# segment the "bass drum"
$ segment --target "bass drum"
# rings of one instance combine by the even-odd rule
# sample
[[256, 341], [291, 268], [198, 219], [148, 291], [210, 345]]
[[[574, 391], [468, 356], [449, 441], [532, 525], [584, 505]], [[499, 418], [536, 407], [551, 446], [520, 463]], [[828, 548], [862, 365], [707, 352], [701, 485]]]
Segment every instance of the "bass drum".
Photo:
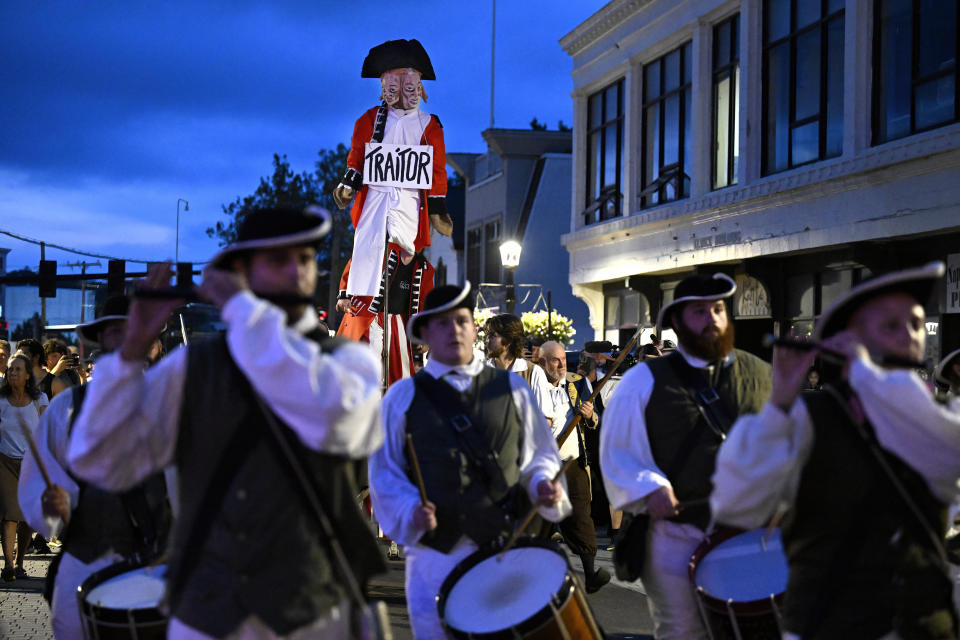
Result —
[[81, 623], [86, 640], [163, 640], [166, 636], [168, 618], [161, 612], [160, 605], [164, 596], [166, 565], [144, 566], [128, 562], [121, 562], [105, 568], [89, 576], [78, 589], [78, 597]]
[[571, 571], [565, 555], [551, 542], [524, 539], [519, 541], [499, 560], [501, 544], [476, 551], [458, 564], [445, 581], [438, 596], [438, 605], [441, 621], [450, 634], [460, 639], [602, 640], [603, 636], [593, 616], [579, 581]]
[[700, 611], [712, 640], [781, 640], [783, 634], [781, 617], [779, 609], [787, 582], [788, 568], [782, 545], [779, 529], [774, 529], [769, 536], [764, 529], [745, 531], [725, 528], [713, 534], [696, 549], [689, 563], [689, 576], [696, 590]]

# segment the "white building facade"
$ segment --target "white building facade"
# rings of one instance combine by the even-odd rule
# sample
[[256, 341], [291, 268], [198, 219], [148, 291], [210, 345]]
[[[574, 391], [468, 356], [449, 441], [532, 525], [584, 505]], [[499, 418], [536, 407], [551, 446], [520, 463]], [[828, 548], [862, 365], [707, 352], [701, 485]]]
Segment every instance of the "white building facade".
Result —
[[614, 0], [559, 41], [573, 59], [574, 136], [571, 229], [562, 239], [570, 255], [570, 282], [576, 295], [588, 303], [593, 333], [616, 342], [638, 325], [654, 323], [660, 307], [671, 300], [674, 285], [689, 273], [722, 271], [736, 277], [741, 288], [732, 304], [740, 345], [766, 356], [760, 339], [766, 333], [809, 335], [817, 316], [842, 292], [873, 273], [941, 259], [953, 267], [927, 311], [931, 357], [960, 346], [960, 297], [952, 304], [950, 294], [960, 282], [960, 186], [960, 107], [958, 71], [958, 2], [954, 0]]

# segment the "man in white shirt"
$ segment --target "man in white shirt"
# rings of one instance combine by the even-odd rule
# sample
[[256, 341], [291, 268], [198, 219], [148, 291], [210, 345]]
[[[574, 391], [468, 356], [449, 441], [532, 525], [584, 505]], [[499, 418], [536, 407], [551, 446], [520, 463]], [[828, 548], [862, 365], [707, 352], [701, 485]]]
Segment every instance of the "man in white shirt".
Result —
[[[376, 422], [380, 383], [379, 363], [364, 344], [334, 342], [323, 335], [311, 304], [317, 277], [316, 247], [329, 228], [329, 213], [311, 206], [304, 210], [281, 208], [253, 210], [242, 219], [236, 240], [212, 258], [197, 292], [220, 308], [226, 335], [181, 347], [144, 372], [143, 359], [171, 313], [182, 301], [137, 299], [131, 307], [126, 335], [118, 353], [101, 357], [69, 443], [68, 462], [78, 477], [115, 492], [130, 487], [151, 473], [174, 463], [178, 471], [179, 510], [168, 567], [169, 636], [178, 638], [241, 637], [275, 638], [296, 633], [339, 640], [353, 637], [351, 604], [344, 592], [344, 571], [350, 570], [361, 584], [385, 566], [377, 545], [355, 503], [348, 465], [379, 447], [383, 436]], [[320, 498], [348, 555], [348, 569], [328, 553], [326, 539], [277, 438], [282, 439], [303, 463], [309, 481]], [[151, 269], [142, 287], [152, 289], [168, 287], [172, 272], [166, 263]], [[278, 548], [297, 552], [277, 555]]]
[[717, 449], [736, 415], [758, 411], [769, 394], [769, 366], [750, 354], [733, 348], [733, 327], [724, 303], [737, 289], [733, 280], [724, 274], [707, 275], [697, 274], [685, 278], [675, 289], [674, 300], [660, 310], [657, 332], [670, 327], [677, 332], [680, 344], [676, 353], [642, 362], [628, 370], [604, 411], [600, 440], [601, 465], [606, 489], [612, 506], [628, 513], [650, 518], [641, 577], [654, 621], [656, 639], [696, 640], [707, 637], [687, 573], [690, 556], [703, 539], [711, 517], [706, 504]]
[[[790, 568], [782, 611], [787, 638], [809, 637], [912, 638], [957, 638], [957, 627], [943, 545], [947, 506], [960, 499], [960, 400], [954, 399], [947, 406], [936, 401], [913, 367], [923, 358], [926, 333], [924, 306], [943, 279], [943, 262], [882, 275], [855, 286], [822, 314], [815, 330], [816, 349], [778, 348], [774, 357], [772, 397], [759, 414], [742, 417], [718, 453], [711, 504], [717, 522], [748, 528], [764, 525], [777, 511], [787, 511], [782, 523], [782, 541]], [[818, 351], [833, 369], [824, 368], [822, 391], [801, 393], [809, 367]]]
[[593, 403], [587, 400], [592, 392], [591, 384], [584, 377], [566, 372], [566, 354], [562, 345], [554, 341], [547, 341], [540, 346], [540, 360], [548, 380], [548, 407], [547, 415], [554, 438], [559, 438], [567, 424], [578, 414], [583, 418], [559, 447], [562, 460], [576, 459], [577, 463], [568, 468], [565, 475], [574, 512], [559, 524], [560, 531], [572, 552], [580, 558], [583, 568], [587, 593], [594, 593], [610, 581], [611, 575], [604, 569], [595, 569], [594, 562], [597, 551], [596, 533], [591, 515], [591, 494], [587, 455], [583, 435], [583, 428], [597, 429], [598, 417], [594, 410]]
[[486, 321], [486, 343], [487, 365], [515, 373], [525, 380], [530, 387], [538, 405], [544, 411], [547, 407], [547, 379], [540, 365], [526, 360], [522, 356], [524, 341], [524, 331], [521, 319], [513, 314], [499, 314]]
[[[558, 522], [571, 511], [563, 480], [553, 481], [561, 465], [556, 445], [528, 387], [519, 377], [486, 366], [472, 352], [477, 329], [473, 319], [473, 297], [468, 281], [463, 288], [446, 284], [431, 291], [425, 302], [425, 309], [411, 318], [406, 329], [411, 340], [429, 345], [430, 359], [418, 375], [398, 381], [388, 391], [381, 405], [385, 445], [370, 458], [369, 472], [374, 510], [385, 534], [405, 547], [407, 605], [414, 636], [420, 640], [447, 639], [437, 610], [436, 597], [449, 573], [480, 546], [513, 532], [525, 499], [538, 504], [541, 517]], [[423, 476], [428, 503], [422, 505], [405, 442], [410, 435]]]

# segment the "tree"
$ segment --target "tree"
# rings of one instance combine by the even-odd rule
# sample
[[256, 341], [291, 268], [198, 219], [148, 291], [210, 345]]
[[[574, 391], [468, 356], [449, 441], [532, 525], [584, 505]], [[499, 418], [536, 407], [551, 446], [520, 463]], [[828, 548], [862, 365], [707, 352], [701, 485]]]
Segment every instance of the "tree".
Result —
[[558, 121], [558, 130], [561, 131], [569, 131], [572, 129], [564, 123], [562, 119]]
[[533, 117], [530, 123], [530, 128], [533, 130], [543, 131], [547, 130], [547, 125], [544, 123], [540, 123], [536, 117]]
[[318, 299], [325, 300], [329, 321], [333, 321], [340, 276], [352, 249], [353, 232], [349, 215], [335, 206], [331, 194], [346, 169], [346, 160], [349, 149], [341, 142], [334, 150], [320, 149], [313, 172], [294, 173], [285, 155], [273, 154], [273, 174], [268, 177], [261, 177], [260, 182], [253, 194], [237, 198], [228, 205], [223, 205], [223, 211], [230, 219], [228, 223], [220, 222], [206, 230], [207, 236], [219, 238], [221, 246], [231, 243], [236, 237], [238, 223], [252, 210], [265, 207], [286, 206], [302, 208], [312, 204], [325, 208], [331, 215], [331, 231], [324, 239], [318, 251], [318, 265], [320, 272], [318, 284]]
[[39, 339], [40, 335], [41, 319], [40, 314], [35, 312], [32, 317], [25, 320], [12, 330], [10, 337], [10, 342], [14, 345], [20, 340], [30, 338]]

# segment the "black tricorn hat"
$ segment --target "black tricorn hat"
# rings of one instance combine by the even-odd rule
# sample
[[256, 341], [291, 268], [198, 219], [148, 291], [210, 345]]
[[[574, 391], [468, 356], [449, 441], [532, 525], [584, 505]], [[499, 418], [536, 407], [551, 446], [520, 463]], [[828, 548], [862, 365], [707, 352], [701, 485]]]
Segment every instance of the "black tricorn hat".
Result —
[[584, 346], [584, 351], [587, 353], [610, 355], [613, 349], [613, 344], [609, 341], [587, 341]]
[[821, 315], [814, 333], [814, 339], [820, 341], [846, 329], [854, 313], [868, 301], [884, 295], [903, 293], [910, 295], [921, 305], [926, 305], [930, 298], [937, 282], [945, 274], [945, 264], [937, 260], [920, 267], [912, 268], [880, 275], [860, 283], [838, 299]]
[[327, 210], [311, 205], [303, 209], [288, 207], [277, 207], [257, 209], [244, 216], [240, 223], [235, 241], [222, 249], [209, 261], [211, 265], [222, 268], [226, 259], [240, 252], [267, 248], [317, 244], [329, 231], [331, 216]]
[[421, 80], [436, 80], [435, 73], [428, 55], [422, 45], [415, 39], [408, 40], [400, 39], [385, 42], [370, 49], [368, 54], [363, 63], [361, 74], [361, 78], [379, 78], [383, 73], [392, 69], [403, 68], [413, 68], [421, 73]]
[[733, 279], [722, 273], [716, 273], [712, 275], [696, 274], [689, 276], [680, 282], [675, 289], [673, 301], [661, 308], [657, 321], [657, 335], [661, 334], [663, 328], [673, 328], [670, 312], [679, 305], [692, 301], [724, 299], [734, 294], [736, 290], [736, 285]]
[[453, 285], [442, 285], [431, 290], [425, 298], [423, 310], [411, 316], [406, 325], [408, 339], [416, 344], [424, 344], [418, 333], [430, 316], [454, 310], [459, 308], [463, 308], [474, 311], [475, 301], [470, 282], [466, 281], [463, 288]]
[[127, 320], [130, 302], [126, 296], [120, 295], [108, 297], [101, 307], [96, 311], [95, 320], [76, 326], [76, 331], [85, 341], [94, 345], [99, 345], [97, 335], [107, 323], [119, 320]]

